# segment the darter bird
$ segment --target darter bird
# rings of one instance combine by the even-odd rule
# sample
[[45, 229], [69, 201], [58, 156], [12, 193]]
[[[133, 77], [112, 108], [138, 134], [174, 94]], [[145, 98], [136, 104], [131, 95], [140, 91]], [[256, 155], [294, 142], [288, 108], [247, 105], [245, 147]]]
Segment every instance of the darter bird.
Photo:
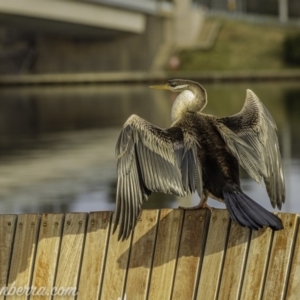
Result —
[[169, 80], [167, 84], [150, 87], [156, 89], [164, 89], [179, 93], [171, 109], [172, 126], [167, 129], [162, 129], [150, 123], [136, 115], [132, 115], [125, 123], [118, 139], [116, 147], [118, 180], [117, 187], [115, 220], [113, 232], [119, 226], [119, 239], [127, 239], [134, 228], [144, 200], [153, 192], [159, 192], [181, 196], [197, 192], [201, 200], [197, 206], [183, 209], [197, 209], [208, 207], [207, 202], [208, 197], [225, 203], [231, 218], [240, 225], [256, 230], [268, 225], [272, 230], [279, 230], [283, 228], [281, 219], [271, 213], [244, 194], [240, 187], [239, 164], [244, 168], [253, 179], [259, 183], [264, 181], [272, 206], [280, 209], [285, 200], [285, 187], [275, 122], [267, 109], [255, 94], [248, 88], [244, 105], [240, 112], [232, 116], [219, 118], [215, 116], [201, 113], [207, 103], [207, 96], [206, 91], [199, 83], [188, 80], [175, 79]]

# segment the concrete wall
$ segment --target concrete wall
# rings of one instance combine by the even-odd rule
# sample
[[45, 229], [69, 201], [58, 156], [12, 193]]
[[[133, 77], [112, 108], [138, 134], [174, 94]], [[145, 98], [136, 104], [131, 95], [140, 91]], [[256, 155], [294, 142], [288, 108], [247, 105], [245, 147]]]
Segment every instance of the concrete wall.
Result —
[[54, 36], [43, 34], [37, 35], [36, 40], [36, 51], [37, 55], [30, 71], [32, 73], [61, 73], [84, 72], [110, 71], [125, 70], [145, 70], [150, 68], [155, 55], [164, 39], [164, 27], [167, 20], [164, 18], [153, 16], [148, 16], [146, 28], [145, 32], [141, 34], [120, 34], [112, 37], [95, 39], [78, 38], [66, 36]]
[[[234, 11], [247, 13], [252, 14], [256, 14], [274, 16], [279, 16], [279, 4], [280, 0], [219, 0], [195, 0], [195, 2], [202, 5], [207, 8], [212, 10], [223, 11]], [[286, 0], [283, 2], [287, 2], [288, 10], [288, 17], [293, 18], [300, 18], [300, 0]]]

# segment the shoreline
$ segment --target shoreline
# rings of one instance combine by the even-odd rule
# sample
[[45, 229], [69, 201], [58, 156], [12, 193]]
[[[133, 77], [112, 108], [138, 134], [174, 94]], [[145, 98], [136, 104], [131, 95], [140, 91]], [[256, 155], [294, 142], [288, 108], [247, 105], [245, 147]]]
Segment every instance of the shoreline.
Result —
[[258, 81], [294, 81], [300, 79], [300, 69], [288, 69], [284, 70], [275, 70], [243, 71], [220, 71], [192, 72], [188, 71], [168, 72], [163, 71], [157, 72], [138, 71], [130, 72], [111, 72], [62, 74], [33, 74], [11, 75], [0, 75], [0, 87], [38, 85], [61, 85], [84, 84], [118, 84], [122, 83], [131, 84], [147, 83], [164, 82], [171, 78], [176, 78], [189, 79], [204, 82], [235, 82]]

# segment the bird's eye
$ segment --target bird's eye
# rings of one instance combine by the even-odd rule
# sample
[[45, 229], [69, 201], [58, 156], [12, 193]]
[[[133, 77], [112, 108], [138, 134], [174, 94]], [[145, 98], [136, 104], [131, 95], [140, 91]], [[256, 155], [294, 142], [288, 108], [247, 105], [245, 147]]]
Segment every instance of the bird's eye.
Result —
[[171, 83], [170, 81], [169, 86], [174, 88], [175, 86], [176, 88], [176, 83], [172, 82]]

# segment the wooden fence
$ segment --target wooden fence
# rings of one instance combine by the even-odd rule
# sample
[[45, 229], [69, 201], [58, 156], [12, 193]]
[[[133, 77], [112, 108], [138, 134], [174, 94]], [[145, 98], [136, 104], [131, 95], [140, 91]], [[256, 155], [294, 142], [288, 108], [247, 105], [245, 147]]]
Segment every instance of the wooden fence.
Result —
[[[298, 214], [279, 214], [283, 221], [285, 229], [274, 233], [269, 229], [253, 231], [239, 226], [230, 220], [226, 210], [215, 210], [211, 213], [206, 210], [190, 211], [163, 209], [161, 210], [143, 210], [134, 233], [127, 241], [117, 242], [117, 234], [111, 235], [112, 212], [105, 212], [54, 214], [42, 214], [0, 215], [0, 299], [76, 299], [93, 300], [100, 299], [115, 300], [120, 299], [135, 300], [150, 299], [159, 300], [176, 299], [180, 300], [199, 299], [207, 300], [214, 299], [268, 300], [285, 299], [300, 300], [300, 243]], [[35, 292], [28, 296], [22, 292], [22, 287], [35, 286]], [[39, 287], [43, 288], [44, 295], [35, 295]], [[9, 296], [3, 294], [11, 292]], [[72, 288], [76, 289], [77, 296]]]

